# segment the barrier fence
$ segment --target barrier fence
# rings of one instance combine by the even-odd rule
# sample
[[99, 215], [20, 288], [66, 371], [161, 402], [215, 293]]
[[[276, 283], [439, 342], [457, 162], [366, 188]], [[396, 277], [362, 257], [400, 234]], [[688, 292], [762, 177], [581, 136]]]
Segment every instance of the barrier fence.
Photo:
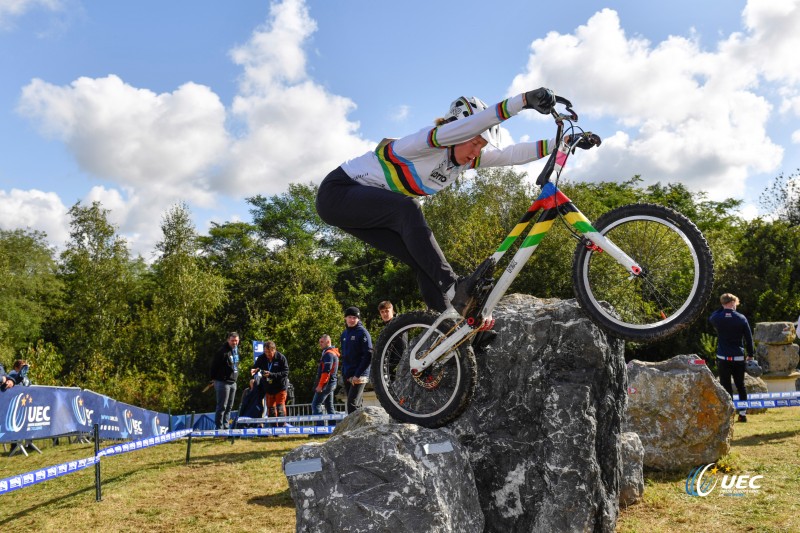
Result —
[[748, 400], [739, 400], [739, 394], [733, 395], [733, 402], [736, 409], [757, 408], [800, 407], [800, 390], [794, 392], [748, 393]]
[[[96, 500], [101, 501], [100, 459], [144, 449], [187, 437], [187, 447], [186, 462], [189, 463], [192, 437], [213, 437], [238, 438], [272, 436], [311, 435], [326, 435], [332, 433], [335, 426], [330, 425], [263, 427], [236, 428], [224, 430], [208, 430], [182, 429], [161, 435], [148, 437], [134, 441], [116, 444], [100, 450], [99, 445], [101, 432], [99, 424], [95, 424], [93, 428], [95, 447], [95, 454], [92, 456], [42, 468], [29, 472], [0, 479], [0, 495], [73, 473], [94, 466], [95, 472]], [[314, 415], [267, 418], [242, 418], [247, 424], [292, 423], [315, 423], [342, 420], [346, 416], [343, 412], [330, 415]], [[194, 414], [189, 421], [194, 422]]]

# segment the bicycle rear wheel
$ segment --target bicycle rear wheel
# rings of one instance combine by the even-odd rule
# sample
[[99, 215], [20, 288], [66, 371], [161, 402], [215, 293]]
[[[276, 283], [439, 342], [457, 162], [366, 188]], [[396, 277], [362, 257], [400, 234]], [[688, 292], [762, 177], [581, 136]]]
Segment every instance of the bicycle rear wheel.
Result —
[[[633, 276], [605, 252], [590, 249], [580, 243], [576, 249], [573, 265], [573, 281], [576, 298], [593, 321], [614, 336], [630, 341], [653, 342], [669, 337], [692, 323], [703, 309], [712, 290], [714, 271], [711, 251], [701, 232], [689, 219], [674, 210], [654, 204], [635, 204], [621, 207], [607, 213], [598, 219], [594, 227], [638, 263], [643, 269], [641, 275]], [[611, 307], [604, 306], [600, 302], [607, 302]]]
[[[461, 415], [468, 405], [474, 393], [477, 375], [475, 355], [468, 342], [456, 348], [452, 358], [442, 364], [435, 364], [417, 376], [412, 376], [410, 369], [410, 351], [421, 342], [422, 336], [432, 328], [438, 315], [425, 312], [413, 312], [395, 317], [383, 330], [376, 345], [371, 367], [371, 377], [377, 397], [384, 408], [393, 418], [401, 422], [417, 424], [424, 427], [433, 428], [443, 426]], [[445, 336], [453, 326], [453, 321], [444, 321], [418, 350], [417, 357], [423, 357], [429, 348]]]

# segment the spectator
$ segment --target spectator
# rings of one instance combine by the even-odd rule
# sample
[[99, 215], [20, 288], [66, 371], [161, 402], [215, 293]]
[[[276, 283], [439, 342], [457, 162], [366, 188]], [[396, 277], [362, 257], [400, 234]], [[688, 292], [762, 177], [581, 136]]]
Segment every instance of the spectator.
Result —
[[[322, 407], [324, 404], [327, 414], [334, 414], [334, 393], [337, 383], [337, 372], [339, 364], [339, 352], [337, 348], [332, 345], [332, 341], [330, 335], [324, 334], [319, 338], [319, 345], [322, 350], [321, 358], [319, 362], [315, 384], [314, 393], [311, 406], [313, 415], [322, 415]], [[318, 421], [316, 425], [325, 425], [322, 421]], [[329, 421], [329, 425], [335, 425], [335, 421]]]
[[230, 331], [226, 341], [218, 348], [213, 357], [210, 374], [213, 381], [216, 394], [216, 402], [215, 425], [216, 429], [229, 429], [230, 415], [236, 393], [236, 383], [238, 376], [239, 353], [238, 348], [240, 339], [238, 333]]
[[13, 370], [8, 373], [8, 377], [12, 378], [16, 385], [30, 386], [30, 381], [28, 377], [29, 363], [25, 360], [17, 359], [14, 363]]
[[384, 325], [388, 324], [394, 317], [394, 312], [393, 305], [390, 301], [387, 300], [380, 302], [378, 307], [379, 313], [383, 321]]
[[346, 328], [341, 335], [340, 343], [342, 374], [345, 392], [347, 397], [346, 412], [350, 414], [361, 407], [364, 388], [368, 380], [373, 349], [371, 337], [366, 329], [360, 321], [360, 310], [356, 307], [348, 307], [345, 311]]
[[276, 344], [272, 341], [267, 341], [264, 346], [264, 354], [260, 355], [251, 371], [251, 376], [260, 370], [265, 384], [268, 417], [286, 416], [286, 408], [289, 367], [286, 357], [276, 350]]
[[[745, 316], [737, 312], [736, 308], [739, 303], [739, 298], [729, 292], [720, 296], [721, 307], [710, 316], [709, 320], [718, 332], [718, 342], [716, 351], [720, 382], [726, 391], [733, 397], [731, 382], [732, 377], [739, 395], [739, 400], [747, 401], [747, 393], [744, 382], [744, 376], [746, 368], [746, 360], [752, 359], [754, 350], [753, 340], [749, 323]], [[746, 409], [739, 409], [738, 422], [747, 422]]]
[[10, 377], [6, 374], [5, 369], [1, 363], [0, 366], [0, 391], [4, 391], [8, 389], [14, 387], [15, 383], [14, 379]]

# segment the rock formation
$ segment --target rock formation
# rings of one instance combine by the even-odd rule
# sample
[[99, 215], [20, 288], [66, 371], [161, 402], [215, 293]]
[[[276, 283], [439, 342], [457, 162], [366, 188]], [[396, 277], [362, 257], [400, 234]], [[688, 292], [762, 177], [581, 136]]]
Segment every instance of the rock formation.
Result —
[[623, 427], [623, 431], [633, 431], [639, 435], [644, 449], [644, 466], [651, 469], [667, 471], [686, 471], [700, 464], [714, 462], [729, 452], [733, 428], [734, 408], [730, 397], [715, 378], [702, 359], [694, 355], [680, 355], [663, 362], [651, 363], [634, 360], [628, 364], [628, 404]]

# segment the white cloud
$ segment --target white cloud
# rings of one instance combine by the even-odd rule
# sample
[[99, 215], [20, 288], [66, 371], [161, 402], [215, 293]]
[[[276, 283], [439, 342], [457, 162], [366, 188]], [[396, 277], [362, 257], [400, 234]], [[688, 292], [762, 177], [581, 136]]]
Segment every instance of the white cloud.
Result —
[[355, 104], [348, 98], [328, 93], [324, 87], [311, 80], [306, 72], [304, 44], [316, 29], [316, 23], [311, 19], [304, 3], [298, 0], [287, 0], [271, 7], [269, 22], [253, 33], [248, 43], [232, 51], [234, 63], [242, 66], [244, 74], [240, 82], [240, 93], [234, 100], [232, 110], [234, 116], [246, 124], [247, 133], [233, 145], [229, 164], [219, 176], [220, 180], [244, 194], [272, 194], [283, 191], [289, 182], [319, 181], [349, 156], [369, 150], [375, 144], [362, 139], [357, 133], [360, 124], [348, 120], [347, 115], [355, 109]]
[[410, 106], [406, 105], [401, 105], [394, 109], [390, 116], [390, 120], [397, 122], [401, 122], [407, 119], [409, 115], [410, 110]]
[[33, 190], [24, 191], [13, 188], [9, 193], [0, 189], [0, 228], [9, 230], [20, 228], [42, 231], [46, 233], [51, 243], [64, 243], [69, 235], [67, 209], [56, 193]]
[[55, 11], [60, 9], [62, 2], [59, 0], [0, 0], [0, 28], [7, 27], [10, 23], [11, 19], [21, 16], [27, 12], [40, 7], [49, 10]]
[[[753, 173], [774, 171], [780, 163], [784, 150], [767, 136], [766, 128], [773, 108], [759, 88], [763, 79], [793, 83], [797, 81], [795, 74], [782, 73], [777, 63], [797, 64], [799, 58], [791, 53], [800, 43], [792, 31], [791, 47], [775, 44], [772, 34], [786, 35], [781, 30], [788, 19], [800, 26], [800, 0], [781, 3], [781, 10], [761, 8], [761, 3], [750, 3], [745, 11], [747, 34], [735, 34], [720, 42], [716, 51], [704, 51], [695, 39], [672, 36], [656, 45], [639, 37], [626, 37], [616, 12], [604, 8], [571, 34], [564, 35], [554, 32], [532, 42], [527, 70], [513, 80], [509, 92], [514, 94], [543, 85], [564, 93], [584, 116], [581, 125], [588, 129], [600, 119], [613, 119], [621, 129], [615, 132], [597, 131], [606, 138], [600, 149], [581, 156], [570, 175], [585, 179], [625, 179], [640, 173], [648, 184], [657, 181], [681, 181], [694, 190], [706, 190], [713, 199], [742, 195], [747, 177]], [[762, 59], [771, 54], [779, 55], [778, 61]]]
[[[329, 93], [307, 76], [304, 44], [317, 28], [302, 1], [288, 0], [272, 6], [268, 22], [253, 33], [248, 43], [231, 51], [231, 59], [243, 69], [238, 93], [228, 111], [212, 89], [189, 81], [171, 93], [157, 94], [145, 88], [135, 88], [115, 75], [99, 78], [82, 77], [63, 87], [36, 78], [24, 88], [17, 111], [35, 122], [43, 134], [63, 141], [85, 173], [108, 182], [111, 187], [95, 187], [84, 200], [100, 200], [138, 253], [145, 254], [160, 237], [159, 225], [154, 223], [167, 208], [182, 200], [191, 206], [210, 207], [224, 197], [240, 200], [247, 195], [281, 193], [291, 181], [318, 181], [349, 156], [368, 150], [373, 144], [357, 135], [359, 124], [346, 118], [356, 105], [349, 99]], [[244, 125], [244, 132], [236, 138], [225, 129], [230, 120]]]

